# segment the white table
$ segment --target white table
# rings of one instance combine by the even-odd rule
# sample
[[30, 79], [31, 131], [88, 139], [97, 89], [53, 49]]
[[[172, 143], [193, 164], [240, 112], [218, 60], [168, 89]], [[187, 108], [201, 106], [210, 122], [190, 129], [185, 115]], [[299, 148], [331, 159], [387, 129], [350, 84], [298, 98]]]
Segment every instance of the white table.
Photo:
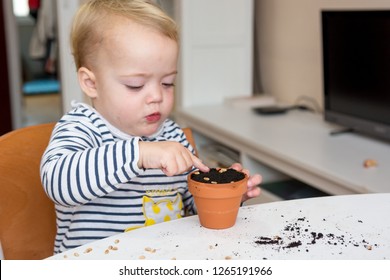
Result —
[[55, 260], [80, 259], [119, 259], [123, 260], [152, 259], [192, 259], [196, 260], [213, 259], [298, 259], [302, 260], [309, 259], [390, 259], [390, 194], [358, 194], [294, 200], [254, 205], [240, 208], [238, 218], [235, 226], [225, 230], [211, 230], [200, 226], [197, 216], [189, 217], [127, 232], [94, 242], [49, 258]]

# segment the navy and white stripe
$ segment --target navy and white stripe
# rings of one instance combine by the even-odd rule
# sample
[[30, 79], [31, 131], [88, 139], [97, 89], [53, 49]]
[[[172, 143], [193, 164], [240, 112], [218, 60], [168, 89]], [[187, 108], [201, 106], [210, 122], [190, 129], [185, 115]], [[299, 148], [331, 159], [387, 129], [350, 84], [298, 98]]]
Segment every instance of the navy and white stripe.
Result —
[[77, 108], [68, 113], [58, 122], [53, 131], [50, 142], [42, 158], [41, 165], [41, 179], [45, 190], [48, 195], [56, 204], [57, 221], [57, 234], [55, 242], [55, 254], [123, 231], [129, 227], [143, 225], [145, 221], [142, 211], [142, 198], [147, 191], [160, 190], [173, 190], [181, 194], [186, 212], [191, 213], [195, 212], [192, 196], [188, 191], [186, 178], [188, 173], [176, 176], [168, 177], [161, 170], [153, 169], [142, 170], [138, 168], [137, 164], [139, 157], [139, 141], [176, 141], [193, 151], [180, 127], [171, 120], [166, 120], [159, 134], [149, 139], [137, 137], [128, 137], [124, 139], [109, 129], [110, 125], [95, 111], [87, 105], [79, 104]]

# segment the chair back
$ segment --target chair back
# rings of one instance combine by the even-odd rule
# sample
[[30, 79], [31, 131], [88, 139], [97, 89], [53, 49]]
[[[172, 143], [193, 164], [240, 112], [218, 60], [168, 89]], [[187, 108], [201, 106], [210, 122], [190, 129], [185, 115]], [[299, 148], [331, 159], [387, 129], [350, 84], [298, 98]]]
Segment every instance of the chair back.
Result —
[[55, 234], [56, 234], [56, 220], [54, 204], [47, 196], [41, 184], [40, 175], [40, 161], [44, 151], [48, 144], [50, 136], [55, 123], [50, 123], [21, 128], [0, 136], [0, 241], [5, 259], [26, 259], [30, 260], [35, 259], [42, 259], [53, 255]]
[[183, 131], [187, 139], [187, 140], [191, 145], [194, 149], [195, 151], [195, 155], [198, 156], [198, 152], [196, 146], [195, 139], [192, 132], [191, 128], [187, 127], [181, 129], [183, 130]]

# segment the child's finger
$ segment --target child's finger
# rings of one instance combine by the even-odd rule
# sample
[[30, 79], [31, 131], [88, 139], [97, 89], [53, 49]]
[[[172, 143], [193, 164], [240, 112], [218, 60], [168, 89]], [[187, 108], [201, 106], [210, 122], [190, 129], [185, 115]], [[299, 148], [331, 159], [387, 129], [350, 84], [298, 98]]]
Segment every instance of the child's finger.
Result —
[[233, 163], [230, 168], [234, 169], [238, 171], [241, 171], [242, 169], [242, 167], [240, 163]]
[[204, 164], [203, 163], [200, 159], [193, 155], [192, 154], [192, 158], [194, 167], [198, 169], [203, 172], [208, 172], [210, 170], [209, 167]]
[[248, 190], [246, 194], [248, 198], [251, 198], [259, 196], [261, 192], [261, 189], [258, 187], [254, 187], [252, 188], [249, 190]]
[[261, 183], [262, 179], [261, 175], [257, 174], [256, 174], [252, 176], [251, 176], [248, 181], [248, 187], [253, 187], [259, 185]]

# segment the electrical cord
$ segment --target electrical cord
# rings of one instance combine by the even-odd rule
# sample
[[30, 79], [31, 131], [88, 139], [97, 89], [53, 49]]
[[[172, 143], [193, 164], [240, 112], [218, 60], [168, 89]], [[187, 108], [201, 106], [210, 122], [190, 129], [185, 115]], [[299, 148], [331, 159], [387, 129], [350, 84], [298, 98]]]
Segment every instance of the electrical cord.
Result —
[[310, 111], [314, 113], [315, 113], [315, 110], [305, 105], [294, 105], [286, 109], [291, 110], [297, 110], [306, 111]]
[[322, 110], [320, 106], [316, 100], [309, 96], [303, 95], [298, 97], [293, 107], [298, 107], [295, 109], [307, 110], [311, 111], [315, 113], [322, 113]]

